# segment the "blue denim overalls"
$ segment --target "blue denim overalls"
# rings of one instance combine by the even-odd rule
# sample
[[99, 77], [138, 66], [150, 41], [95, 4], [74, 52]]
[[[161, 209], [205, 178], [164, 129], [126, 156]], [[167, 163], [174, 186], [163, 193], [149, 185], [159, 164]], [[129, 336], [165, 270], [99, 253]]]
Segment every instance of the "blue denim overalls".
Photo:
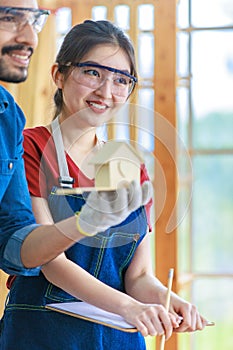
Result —
[[[36, 277], [30, 277], [18, 276], [13, 284], [9, 294], [9, 298], [1, 324], [0, 345], [0, 350], [111, 350], [145, 350], [145, 341], [140, 333], [127, 333], [111, 328], [45, 309], [47, 303], [77, 301], [77, 299], [47, 281], [42, 273]], [[67, 257], [79, 265], [91, 274], [106, 284], [120, 291], [125, 292], [124, 285], [124, 275], [133, 257], [135, 251], [145, 235], [147, 230], [147, 220], [144, 206], [130, 215], [122, 224], [115, 226], [90, 238], [86, 238], [75, 244], [65, 252]], [[65, 196], [57, 196], [54, 188], [48, 200], [50, 209], [55, 222], [70, 216], [81, 208], [85, 201], [83, 195]], [[66, 174], [65, 183], [68, 178], [69, 174]]]

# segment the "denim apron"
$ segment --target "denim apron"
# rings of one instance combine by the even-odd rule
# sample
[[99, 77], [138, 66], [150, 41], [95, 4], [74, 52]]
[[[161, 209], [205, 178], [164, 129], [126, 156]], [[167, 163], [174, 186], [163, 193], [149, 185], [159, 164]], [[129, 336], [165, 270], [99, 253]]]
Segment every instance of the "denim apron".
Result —
[[[39, 276], [33, 277], [17, 276], [10, 291], [3, 318], [1, 322], [0, 345], [0, 350], [111, 350], [146, 350], [145, 341], [139, 332], [133, 333], [128, 333], [67, 315], [45, 309], [45, 305], [49, 303], [75, 301], [79, 300], [47, 281], [41, 272]], [[125, 273], [133, 257], [135, 251], [147, 232], [147, 221], [145, 209], [141, 207], [130, 215], [124, 222], [92, 237], [85, 238], [68, 249], [65, 253], [67, 257], [104, 283], [124, 293], [124, 279]], [[55, 222], [71, 216], [75, 211], [79, 211], [85, 202], [84, 195], [61, 196], [56, 195], [56, 188], [53, 188], [48, 199], [49, 207]], [[62, 186], [69, 186], [72, 182], [68, 174], [64, 174], [64, 167], [60, 182]], [[64, 151], [59, 153], [64, 155]]]

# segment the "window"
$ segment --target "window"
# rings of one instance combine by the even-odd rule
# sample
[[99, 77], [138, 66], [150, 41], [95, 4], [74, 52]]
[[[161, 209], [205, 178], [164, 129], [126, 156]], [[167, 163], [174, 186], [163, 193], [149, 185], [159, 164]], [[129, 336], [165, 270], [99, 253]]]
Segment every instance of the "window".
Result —
[[181, 276], [180, 292], [199, 306], [201, 312], [208, 318], [216, 322], [216, 329], [208, 329], [203, 332], [179, 336], [179, 350], [219, 349], [219, 343], [222, 349], [231, 349], [233, 345], [232, 336], [232, 329], [233, 261], [232, 249], [233, 243], [232, 229], [233, 225], [233, 183], [232, 179], [233, 163], [233, 140], [232, 136], [233, 124], [232, 112], [233, 104], [231, 93], [233, 89], [233, 47], [229, 44], [233, 39], [233, 5], [231, 1], [213, 0], [180, 0], [177, 10], [178, 31], [177, 36], [177, 70], [179, 83], [177, 89], [177, 107], [178, 129], [190, 155], [192, 165], [192, 169], [186, 167], [180, 153], [180, 168], [183, 176], [179, 185], [181, 190], [180, 205], [180, 214], [190, 200], [190, 206], [188, 212], [178, 229], [178, 247], [179, 272]]

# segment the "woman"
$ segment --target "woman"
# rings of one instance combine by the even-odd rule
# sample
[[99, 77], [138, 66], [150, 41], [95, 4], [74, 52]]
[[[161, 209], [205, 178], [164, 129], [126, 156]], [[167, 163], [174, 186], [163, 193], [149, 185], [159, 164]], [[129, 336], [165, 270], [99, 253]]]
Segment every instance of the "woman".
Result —
[[[204, 328], [206, 321], [194, 307], [172, 293], [169, 314], [165, 309], [166, 289], [153, 275], [149, 253], [150, 249], [148, 233], [149, 221], [148, 216], [150, 203], [144, 206], [140, 206], [120, 224], [108, 229], [100, 225], [97, 235], [74, 245], [64, 253], [44, 266], [39, 277], [17, 277], [12, 286], [7, 309], [9, 325], [5, 349], [39, 349], [99, 349], [145, 349], [144, 336], [165, 334], [167, 340], [175, 327], [179, 331], [191, 331]], [[87, 161], [102, 144], [96, 134], [96, 128], [109, 121], [122, 104], [127, 101], [134, 88], [136, 81], [136, 73], [134, 51], [130, 41], [121, 30], [107, 21], [86, 21], [72, 28], [65, 38], [52, 70], [52, 77], [58, 89], [55, 95], [56, 113], [52, 125], [25, 130], [25, 162], [28, 182], [33, 208], [37, 222], [46, 224], [65, 218], [80, 210], [85, 201], [84, 196], [57, 196], [55, 187], [63, 186], [86, 187], [94, 186], [93, 171]], [[135, 333], [128, 333], [48, 310], [43, 307], [48, 303], [81, 300], [120, 315], [139, 330]], [[91, 218], [92, 222], [87, 222], [88, 211], [78, 218], [79, 229], [88, 235], [94, 234], [99, 222], [95, 217]], [[144, 165], [141, 169], [141, 183], [147, 184], [148, 177]], [[143, 203], [147, 204], [149, 197], [142, 190]], [[131, 186], [131, 196], [139, 184], [134, 183]], [[98, 194], [93, 200], [92, 205], [98, 206]], [[21, 332], [20, 339], [15, 340], [14, 335]], [[180, 315], [184, 319], [180, 325]]]

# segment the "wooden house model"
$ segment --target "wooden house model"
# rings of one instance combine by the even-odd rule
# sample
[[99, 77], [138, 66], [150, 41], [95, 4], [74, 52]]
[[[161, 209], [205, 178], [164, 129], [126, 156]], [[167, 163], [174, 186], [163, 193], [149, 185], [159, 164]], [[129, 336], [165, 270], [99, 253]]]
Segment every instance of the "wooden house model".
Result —
[[140, 182], [140, 170], [143, 159], [137, 150], [129, 144], [125, 142], [115, 141], [109, 141], [104, 144], [92, 159], [91, 158], [90, 164], [93, 164], [95, 168], [95, 187], [97, 188], [101, 187], [114, 189], [119, 188], [125, 186], [134, 179]]

